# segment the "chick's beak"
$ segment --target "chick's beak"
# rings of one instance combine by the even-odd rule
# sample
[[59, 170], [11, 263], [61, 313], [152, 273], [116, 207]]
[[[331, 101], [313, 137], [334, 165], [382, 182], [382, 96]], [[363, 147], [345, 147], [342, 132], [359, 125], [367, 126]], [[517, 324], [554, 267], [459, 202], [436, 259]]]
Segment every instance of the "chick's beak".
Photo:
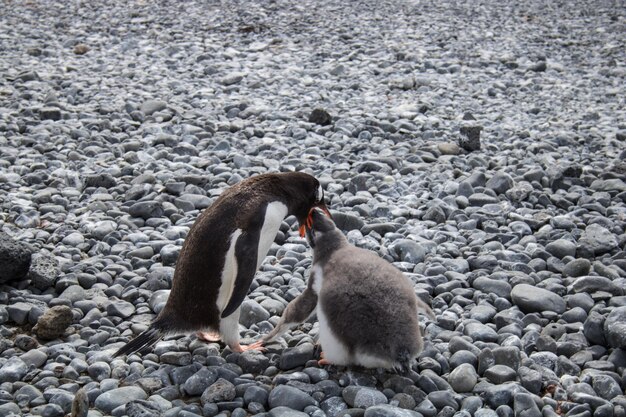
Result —
[[313, 223], [312, 225], [313, 219], [312, 214], [315, 209], [318, 208], [327, 216], [332, 219], [332, 216], [330, 212], [324, 202], [321, 202], [316, 204], [312, 207], [304, 221], [300, 223], [299, 231], [300, 237], [305, 237], [308, 228], [308, 230], [312, 229]]

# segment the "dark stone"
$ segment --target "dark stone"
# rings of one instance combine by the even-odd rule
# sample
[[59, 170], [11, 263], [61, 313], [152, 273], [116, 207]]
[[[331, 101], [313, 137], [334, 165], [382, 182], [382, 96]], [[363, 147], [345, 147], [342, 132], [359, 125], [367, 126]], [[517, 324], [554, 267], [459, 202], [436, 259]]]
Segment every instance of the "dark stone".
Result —
[[332, 117], [326, 110], [319, 108], [315, 108], [311, 113], [309, 117], [309, 122], [324, 126], [332, 124]]
[[85, 187], [95, 187], [112, 188], [116, 186], [117, 182], [114, 177], [110, 174], [106, 173], [102, 173], [98, 174], [94, 174], [86, 176], [85, 181]]
[[469, 152], [480, 150], [481, 143], [480, 142], [480, 133], [482, 129], [482, 126], [462, 126], [460, 129], [459, 146]]
[[607, 342], [611, 347], [616, 348], [626, 349], [626, 307], [617, 307], [608, 315], [604, 323], [604, 329]]
[[270, 408], [273, 408], [283, 406], [291, 408], [295, 410], [302, 411], [306, 407], [310, 405], [316, 405], [316, 401], [309, 395], [294, 387], [283, 385], [279, 385], [271, 391], [268, 401]]
[[6, 233], [0, 230], [0, 284], [23, 280], [27, 276], [31, 262], [32, 249], [26, 244], [16, 240]]
[[311, 360], [314, 356], [314, 348], [313, 344], [309, 343], [304, 343], [293, 348], [285, 349], [281, 355], [279, 366], [280, 370], [287, 370], [295, 368], [301, 366], [305, 365], [307, 361]]

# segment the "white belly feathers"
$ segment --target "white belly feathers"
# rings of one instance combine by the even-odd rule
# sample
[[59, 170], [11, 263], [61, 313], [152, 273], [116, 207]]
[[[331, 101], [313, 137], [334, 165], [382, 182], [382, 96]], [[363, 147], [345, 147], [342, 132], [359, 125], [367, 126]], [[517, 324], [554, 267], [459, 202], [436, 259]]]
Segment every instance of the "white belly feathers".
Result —
[[287, 206], [283, 203], [279, 201], [275, 201], [270, 203], [269, 203], [266, 209], [264, 221], [261, 230], [259, 238], [256, 270], [258, 269], [265, 258], [271, 246], [275, 239], [283, 219], [287, 216], [288, 210]]
[[[268, 204], [265, 214], [264, 220], [260, 232], [258, 246], [256, 270], [258, 269], [265, 258], [275, 238], [283, 219], [286, 217], [288, 210], [287, 206], [281, 202], [277, 201]], [[238, 229], [231, 234], [229, 248], [226, 254], [223, 271], [221, 277], [221, 285], [216, 303], [217, 307], [220, 312], [224, 311], [229, 302], [233, 292], [238, 271], [238, 262], [235, 251], [237, 241], [243, 231]]]
[[242, 229], [236, 229], [231, 235], [229, 248], [226, 255], [221, 277], [221, 284], [216, 304], [219, 311], [222, 312], [226, 307], [232, 295], [238, 270], [237, 260], [235, 254], [235, 249], [238, 238], [242, 233]]

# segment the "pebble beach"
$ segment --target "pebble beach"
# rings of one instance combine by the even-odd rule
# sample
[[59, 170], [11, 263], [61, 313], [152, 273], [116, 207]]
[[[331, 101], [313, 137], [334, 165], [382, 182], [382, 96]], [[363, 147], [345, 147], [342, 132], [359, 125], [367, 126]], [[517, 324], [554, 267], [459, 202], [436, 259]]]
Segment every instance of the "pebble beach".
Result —
[[[0, 1], [0, 416], [155, 417], [626, 417], [626, 6], [620, 1], [366, 0], [150, 1]], [[351, 367], [319, 366], [318, 323], [314, 316], [262, 351], [235, 352], [217, 343], [205, 343], [193, 335], [170, 336], [141, 353], [114, 358], [114, 352], [146, 328], [166, 302], [181, 246], [197, 216], [227, 188], [258, 173], [304, 171], [321, 181], [334, 220], [353, 245], [373, 251], [402, 271], [413, 284], [417, 296], [431, 306], [436, 318], [420, 317], [426, 346], [408, 373]], [[296, 218], [287, 217], [243, 302], [240, 324], [241, 343], [252, 343], [274, 328], [288, 303], [305, 290], [311, 267], [311, 248], [298, 234]]]

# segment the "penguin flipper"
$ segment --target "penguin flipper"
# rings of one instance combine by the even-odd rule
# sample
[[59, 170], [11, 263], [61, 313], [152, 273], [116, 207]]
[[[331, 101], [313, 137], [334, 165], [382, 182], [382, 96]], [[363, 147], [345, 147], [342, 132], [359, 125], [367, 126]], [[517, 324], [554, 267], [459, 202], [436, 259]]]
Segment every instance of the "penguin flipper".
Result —
[[303, 293], [301, 294], [291, 302], [290, 302], [276, 327], [261, 339], [263, 344], [271, 342], [283, 334], [291, 328], [307, 319], [316, 308], [318, 297], [313, 288], [307, 287]]
[[247, 232], [240, 235], [236, 243], [235, 250], [235, 255], [238, 267], [232, 294], [228, 303], [222, 313], [221, 318], [227, 317], [237, 310], [247, 294], [257, 269], [257, 255], [259, 240], [259, 233], [249, 233]]

